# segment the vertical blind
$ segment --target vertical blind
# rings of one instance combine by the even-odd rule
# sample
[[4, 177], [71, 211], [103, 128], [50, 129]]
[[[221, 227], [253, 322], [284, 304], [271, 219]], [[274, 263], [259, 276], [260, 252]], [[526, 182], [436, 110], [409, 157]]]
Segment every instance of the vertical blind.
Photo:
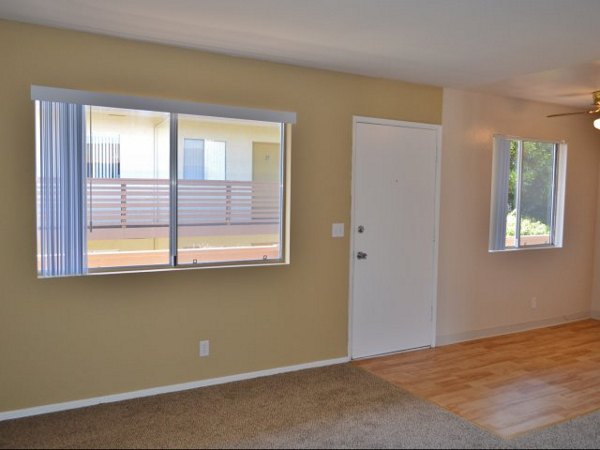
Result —
[[509, 177], [510, 169], [510, 140], [500, 137], [494, 137], [493, 162], [492, 185], [491, 205], [489, 247], [490, 251], [505, 249], [506, 233], [506, 217], [508, 210]]
[[39, 101], [39, 138], [37, 152], [38, 166], [38, 206], [39, 260], [38, 269], [40, 276], [47, 277], [84, 274], [86, 270], [85, 195], [85, 122], [83, 106], [58, 102]]

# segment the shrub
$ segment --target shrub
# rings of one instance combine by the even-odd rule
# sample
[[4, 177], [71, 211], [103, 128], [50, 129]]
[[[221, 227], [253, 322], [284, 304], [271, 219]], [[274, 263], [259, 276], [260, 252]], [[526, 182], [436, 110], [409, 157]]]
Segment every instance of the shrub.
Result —
[[[525, 236], [534, 235], [547, 235], [551, 232], [549, 226], [541, 222], [536, 220], [529, 217], [521, 217], [521, 235]], [[507, 220], [506, 227], [508, 236], [515, 236], [516, 220], [516, 209], [507, 214]]]

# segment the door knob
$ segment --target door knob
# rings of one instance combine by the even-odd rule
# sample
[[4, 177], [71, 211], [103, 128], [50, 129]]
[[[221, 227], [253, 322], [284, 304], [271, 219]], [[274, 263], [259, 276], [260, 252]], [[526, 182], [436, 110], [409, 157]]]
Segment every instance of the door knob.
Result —
[[367, 253], [359, 251], [358, 253], [357, 251], [357, 259], [367, 259]]

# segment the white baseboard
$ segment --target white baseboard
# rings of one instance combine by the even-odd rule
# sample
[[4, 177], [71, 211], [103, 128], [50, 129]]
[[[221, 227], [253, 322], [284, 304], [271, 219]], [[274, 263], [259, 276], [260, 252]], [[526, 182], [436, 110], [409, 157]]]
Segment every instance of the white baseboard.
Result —
[[56, 412], [92, 406], [105, 403], [110, 403], [162, 394], [182, 391], [204, 387], [258, 378], [308, 369], [328, 366], [346, 363], [351, 360], [348, 356], [334, 359], [318, 361], [302, 364], [258, 371], [229, 376], [158, 387], [110, 395], [46, 405], [4, 412], [0, 412], [0, 421]]
[[[559, 317], [510, 325], [470, 331], [460, 333], [444, 335], [438, 335], [436, 341], [436, 345], [441, 346], [484, 338], [510, 334], [572, 322], [587, 319], [591, 317], [594, 318], [594, 312], [585, 311], [582, 312]], [[597, 318], [600, 318], [600, 311], [597, 311]]]
[[593, 319], [600, 320], [600, 310], [592, 310], [591, 313], [591, 318]]

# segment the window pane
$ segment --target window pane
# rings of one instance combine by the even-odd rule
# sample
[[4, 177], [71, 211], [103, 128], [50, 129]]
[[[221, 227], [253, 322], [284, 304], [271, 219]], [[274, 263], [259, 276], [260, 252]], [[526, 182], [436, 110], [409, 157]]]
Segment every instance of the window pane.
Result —
[[510, 158], [508, 187], [508, 191], [506, 224], [506, 237], [505, 248], [512, 248], [516, 247], [516, 205], [517, 186], [518, 174], [518, 141], [512, 139], [509, 144]]
[[184, 139], [184, 145], [183, 152], [184, 150], [183, 165], [183, 178], [187, 180], [204, 180], [204, 151], [205, 153], [204, 144], [204, 140], [198, 139]]
[[[200, 264], [228, 261], [272, 260], [281, 258], [281, 124], [273, 123], [183, 115], [178, 115], [178, 122], [178, 264]], [[185, 143], [189, 140], [202, 140], [204, 144], [204, 170], [202, 178], [189, 179], [185, 172]], [[264, 143], [268, 149], [257, 148], [257, 143]]]
[[523, 141], [523, 146], [521, 202], [520, 242], [521, 246], [550, 244], [550, 231], [552, 224], [555, 151], [555, 144], [551, 143], [533, 142]]
[[87, 252], [89, 268], [121, 267], [169, 264], [169, 114], [144, 111], [89, 106], [86, 111], [87, 129], [86, 154], [87, 179], [86, 190], [87, 212]]
[[225, 142], [206, 140], [205, 159], [205, 168], [204, 179], [209, 180], [226, 180], [226, 153]]

